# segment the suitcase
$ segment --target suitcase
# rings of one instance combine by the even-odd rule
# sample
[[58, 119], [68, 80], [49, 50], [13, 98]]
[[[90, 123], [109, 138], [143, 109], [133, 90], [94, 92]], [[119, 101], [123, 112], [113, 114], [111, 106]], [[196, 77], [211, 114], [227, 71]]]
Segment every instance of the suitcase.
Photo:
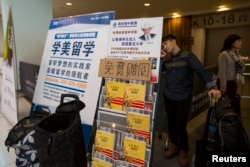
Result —
[[34, 138], [35, 130], [35, 126], [39, 121], [45, 117], [50, 115], [50, 111], [48, 107], [46, 106], [36, 105], [33, 110], [31, 115], [20, 120], [10, 131], [5, 141], [5, 144], [9, 150], [10, 147], [15, 149], [16, 159], [16, 166], [21, 166], [38, 167], [39, 165], [39, 158], [37, 155], [36, 144]]
[[202, 138], [197, 140], [196, 142], [195, 153], [195, 157], [194, 166], [197, 167], [208, 167], [208, 158], [207, 160], [208, 154], [208, 150], [206, 148], [208, 134], [209, 120], [210, 116], [211, 118], [211, 111], [212, 113], [211, 109], [209, 109], [207, 115], [206, 119], [205, 126]]
[[[87, 167], [87, 163], [86, 152], [84, 145], [84, 141], [82, 132], [80, 115], [79, 114], [80, 110], [84, 108], [85, 104], [79, 100], [78, 96], [69, 94], [65, 94], [61, 96], [61, 103], [57, 108], [55, 113], [44, 119], [39, 122], [36, 126], [36, 130], [35, 139], [37, 143], [37, 151], [39, 158], [39, 162], [41, 167]], [[66, 102], [63, 100], [66, 98], [73, 98], [73, 100]]]
[[235, 112], [235, 108], [232, 107], [230, 99], [226, 97], [220, 99], [215, 103], [211, 103], [208, 111], [205, 126], [204, 132], [202, 138], [196, 141], [195, 156], [195, 167], [207, 167], [211, 161], [212, 154], [217, 153], [222, 153], [231, 152], [236, 153], [249, 152], [249, 140], [246, 132], [242, 124], [240, 116]]
[[217, 146], [215, 142], [214, 144], [215, 144], [213, 149], [211, 148], [209, 149], [207, 148], [208, 144], [207, 140], [208, 140], [209, 127], [212, 120], [211, 119], [212, 114], [213, 114], [216, 101], [215, 99], [210, 98], [210, 105], [208, 110], [206, 119], [205, 124], [205, 126], [202, 137], [196, 141], [195, 154], [194, 166], [197, 167], [208, 167], [208, 158], [211, 153], [212, 155], [212, 153]]

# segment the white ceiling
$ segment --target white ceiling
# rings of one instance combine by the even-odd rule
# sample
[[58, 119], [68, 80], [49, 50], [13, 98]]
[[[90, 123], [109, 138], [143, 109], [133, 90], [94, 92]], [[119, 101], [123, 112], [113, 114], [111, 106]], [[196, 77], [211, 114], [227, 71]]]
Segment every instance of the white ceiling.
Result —
[[[216, 8], [221, 5], [227, 5], [233, 9], [250, 8], [250, 0], [168, 0], [108, 0], [52, 0], [53, 4], [53, 18], [65, 17], [70, 16], [101, 12], [112, 11], [116, 11], [116, 19], [136, 18], [147, 17], [155, 17], [162, 16], [166, 18], [170, 18], [173, 12], [177, 12], [183, 15], [192, 15], [205, 14], [215, 12]], [[142, 5], [146, 2], [152, 3], [150, 7], [145, 7]], [[66, 6], [65, 3], [70, 2], [74, 5], [70, 6]]]

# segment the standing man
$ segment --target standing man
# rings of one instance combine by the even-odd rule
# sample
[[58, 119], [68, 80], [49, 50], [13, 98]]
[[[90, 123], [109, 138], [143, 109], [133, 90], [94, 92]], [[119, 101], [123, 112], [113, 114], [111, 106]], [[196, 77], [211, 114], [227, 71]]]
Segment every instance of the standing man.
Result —
[[188, 167], [188, 136], [186, 127], [190, 109], [191, 105], [192, 96], [193, 78], [193, 72], [196, 72], [203, 81], [206, 86], [209, 90], [208, 95], [214, 98], [221, 98], [221, 92], [217, 89], [216, 85], [209, 76], [206, 72], [203, 66], [198, 59], [193, 53], [182, 50], [178, 47], [176, 37], [173, 35], [168, 35], [162, 38], [163, 53], [164, 52], [171, 55], [166, 61], [164, 61], [163, 69], [166, 70], [166, 83], [164, 92], [165, 104], [167, 114], [169, 131], [170, 143], [169, 149], [164, 154], [165, 158], [171, 158], [180, 152], [180, 165], [183, 167]]

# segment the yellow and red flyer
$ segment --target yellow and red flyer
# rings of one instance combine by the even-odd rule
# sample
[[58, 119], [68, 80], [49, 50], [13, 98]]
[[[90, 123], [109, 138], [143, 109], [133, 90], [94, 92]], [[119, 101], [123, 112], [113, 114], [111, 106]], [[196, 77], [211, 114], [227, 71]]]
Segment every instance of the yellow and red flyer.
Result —
[[108, 157], [112, 158], [114, 154], [114, 151], [109, 149], [101, 148], [103, 147], [98, 147], [94, 145], [93, 150], [94, 153], [99, 153], [103, 154]]
[[128, 128], [133, 129], [149, 132], [150, 130], [150, 115], [142, 114], [134, 112], [128, 112], [127, 114], [127, 118]]
[[104, 149], [110, 150], [112, 152], [114, 149], [115, 138], [115, 134], [107, 132], [101, 130], [97, 130], [96, 133], [95, 141], [95, 145], [96, 147], [100, 147]]
[[123, 143], [123, 150], [124, 156], [129, 157], [133, 157], [133, 159], [136, 159], [144, 161], [145, 160], [146, 148], [146, 143], [145, 141], [141, 141], [137, 140], [127, 137], [125, 137]]
[[143, 114], [132, 112], [128, 112], [127, 115], [128, 132], [129, 132], [138, 136], [140, 136], [146, 139], [146, 143], [149, 144], [150, 144], [151, 140], [150, 125], [150, 115]]
[[121, 110], [122, 112], [123, 107], [124, 99], [125, 83], [121, 82], [111, 81], [107, 81], [106, 84], [106, 91], [105, 98], [104, 107], [107, 108], [118, 110]]
[[93, 158], [92, 165], [94, 167], [113, 167], [113, 164], [108, 162], [106, 162], [103, 160], [97, 158]]
[[133, 129], [128, 129], [129, 133], [131, 133], [137, 136], [139, 136], [145, 138], [146, 144], [150, 145], [151, 143], [151, 132], [149, 132]]
[[127, 111], [127, 107], [131, 107], [139, 109], [144, 109], [145, 96], [146, 92], [146, 85], [138, 84], [125, 84], [125, 88], [124, 103], [124, 111]]

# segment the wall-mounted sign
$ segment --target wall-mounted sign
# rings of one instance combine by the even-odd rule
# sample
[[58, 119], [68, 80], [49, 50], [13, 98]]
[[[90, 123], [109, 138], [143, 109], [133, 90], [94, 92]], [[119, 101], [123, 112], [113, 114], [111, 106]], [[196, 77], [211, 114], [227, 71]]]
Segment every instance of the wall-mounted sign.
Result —
[[233, 11], [218, 13], [213, 14], [209, 15], [195, 16], [192, 17], [192, 28], [213, 28], [226, 27], [239, 26], [250, 25], [250, 10], [241, 10], [239, 11]]

